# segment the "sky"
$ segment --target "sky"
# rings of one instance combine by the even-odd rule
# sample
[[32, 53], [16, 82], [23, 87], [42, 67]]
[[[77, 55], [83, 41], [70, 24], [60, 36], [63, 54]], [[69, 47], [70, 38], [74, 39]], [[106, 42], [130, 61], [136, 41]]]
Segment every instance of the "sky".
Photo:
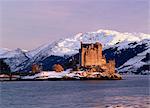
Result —
[[52, 42], [62, 38], [74, 36], [76, 34], [80, 32], [84, 33], [85, 32], [97, 31], [98, 29], [102, 29], [115, 30], [121, 32], [137, 32], [150, 33], [150, 20], [149, 22], [150, 16], [150, 4], [149, 0], [0, 0], [0, 48], [7, 48], [12, 49], [19, 48], [29, 50], [36, 48], [43, 44]]

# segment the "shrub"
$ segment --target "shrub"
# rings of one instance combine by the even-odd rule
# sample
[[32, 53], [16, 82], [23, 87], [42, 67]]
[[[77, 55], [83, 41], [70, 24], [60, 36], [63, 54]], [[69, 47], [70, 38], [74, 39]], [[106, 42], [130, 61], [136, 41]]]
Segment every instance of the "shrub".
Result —
[[54, 64], [56, 65], [52, 65], [54, 66], [52, 67], [54, 71], [59, 72], [64, 71], [64, 68], [59, 64]]

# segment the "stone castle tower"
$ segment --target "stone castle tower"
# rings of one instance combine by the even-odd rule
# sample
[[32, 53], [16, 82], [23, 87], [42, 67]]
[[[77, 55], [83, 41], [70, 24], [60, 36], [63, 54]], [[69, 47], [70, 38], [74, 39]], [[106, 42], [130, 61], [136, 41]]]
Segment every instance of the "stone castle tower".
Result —
[[95, 66], [99, 65], [100, 66], [104, 64], [106, 64], [106, 60], [105, 57], [102, 56], [102, 45], [98, 42], [97, 41], [94, 45], [93, 43], [91, 44], [83, 44], [81, 41], [81, 49], [79, 50], [80, 54], [80, 66], [84, 67], [91, 66]]
[[81, 49], [79, 51], [80, 59], [79, 61], [80, 67], [88, 68], [89, 67], [93, 67], [97, 66], [103, 70], [103, 72], [114, 73], [115, 73], [115, 60], [109, 60], [107, 64], [106, 59], [102, 54], [102, 44], [99, 43], [99, 42], [88, 44], [83, 44], [81, 41]]

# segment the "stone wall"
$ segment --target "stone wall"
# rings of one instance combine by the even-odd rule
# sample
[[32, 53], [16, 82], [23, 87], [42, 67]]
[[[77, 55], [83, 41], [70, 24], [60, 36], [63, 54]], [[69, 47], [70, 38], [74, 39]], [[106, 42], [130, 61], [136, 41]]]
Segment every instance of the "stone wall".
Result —
[[98, 43], [92, 44], [82, 44], [81, 42], [80, 58], [81, 56], [80, 61], [80, 66], [89, 66], [96, 65], [94, 66], [105, 64], [106, 62], [107, 61], [103, 58], [102, 53], [102, 45], [101, 44], [97, 42]]
[[93, 43], [91, 44], [83, 44], [81, 41], [81, 49], [79, 50], [80, 54], [80, 66], [82, 67], [86, 67], [84, 68], [90, 67], [94, 68], [95, 66], [100, 68], [100, 69], [104, 71], [102, 72], [106, 72], [110, 74], [116, 73], [115, 72], [115, 60], [109, 60], [107, 64], [105, 56], [102, 55], [102, 45], [99, 43], [98, 42], [94, 44]]

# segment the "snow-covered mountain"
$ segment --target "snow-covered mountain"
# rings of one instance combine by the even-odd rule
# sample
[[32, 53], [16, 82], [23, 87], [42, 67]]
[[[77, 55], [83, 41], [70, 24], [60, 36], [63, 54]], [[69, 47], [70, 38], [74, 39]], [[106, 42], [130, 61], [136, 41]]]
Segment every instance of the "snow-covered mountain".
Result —
[[121, 72], [128, 73], [126, 72], [131, 73], [136, 73], [136, 74], [140, 73], [145, 74], [150, 72], [149, 69], [149, 64], [150, 58], [149, 60], [150, 54], [149, 55], [150, 49], [150, 39], [145, 39], [143, 40], [142, 40], [138, 42], [134, 42], [126, 43], [122, 42], [114, 45], [109, 48], [108, 48], [103, 51], [107, 59], [113, 59], [113, 57], [116, 61], [116, 66], [118, 71]]
[[[141, 59], [146, 57], [146, 54], [150, 54], [149, 53], [150, 34], [138, 33], [121, 33], [116, 31], [108, 30], [103, 30], [101, 29], [95, 32], [79, 33], [72, 37], [61, 39], [55, 42], [45, 44], [37, 48], [27, 52], [21, 51], [23, 50], [8, 51], [4, 53], [1, 53], [2, 51], [0, 50], [0, 58], [5, 58], [5, 62], [10, 65], [11, 69], [14, 71], [18, 71], [26, 69], [29, 69], [32, 63], [37, 63], [41, 62], [46, 64], [54, 62], [53, 63], [61, 61], [65, 62], [65, 60], [69, 59], [69, 57], [73, 56], [79, 53], [80, 44], [81, 40], [84, 43], [93, 43], [98, 42], [102, 43], [103, 47], [103, 51], [106, 56], [106, 58], [111, 59], [115, 58], [117, 63], [117, 69], [122, 72], [130, 71], [137, 71], [140, 67], [149, 63], [148, 61], [144, 62], [140, 60], [143, 60]], [[125, 58], [127, 58], [128, 59], [123, 59], [121, 63], [119, 62], [119, 58], [117, 58], [120, 54], [122, 58], [123, 53], [124, 54], [133, 55]], [[138, 66], [135, 64], [139, 62], [140, 61], [140, 66], [138, 63]], [[49, 61], [45, 63], [44, 61]]]
[[[150, 58], [149, 52], [150, 54], [150, 48], [146, 50], [141, 53], [139, 53], [134, 57], [130, 59], [117, 69], [121, 72], [127, 72], [129, 69], [131, 73], [132, 72], [139, 73], [140, 70], [140, 74], [142, 71], [143, 74], [148, 72], [150, 68], [150, 61], [149, 56]], [[143, 67], [144, 69], [142, 69]], [[145, 65], [145, 68], [144, 67]]]
[[11, 50], [8, 51], [1, 54], [0, 53], [0, 58], [5, 60], [6, 64], [8, 64], [10, 67], [12, 71], [16, 71], [16, 68], [20, 67], [21, 64], [26, 61], [29, 60], [28, 56], [26, 54], [27, 52], [18, 48], [16, 49], [11, 51]]
[[8, 52], [9, 51], [11, 50], [7, 48], [0, 48], [0, 55], [1, 55]]
[[[71, 55], [77, 53], [78, 53], [78, 49], [80, 48], [80, 43], [81, 41], [85, 43], [90, 43], [99, 42], [103, 44], [104, 48], [106, 48], [110, 46], [117, 44], [115, 43], [123, 42], [124, 44], [136, 41], [138, 42], [145, 39], [150, 39], [150, 35], [149, 34], [137, 33], [122, 33], [114, 31], [108, 30], [101, 30], [101, 29], [96, 32], [79, 33], [72, 37], [63, 39], [60, 40], [51, 44], [50, 43], [43, 45], [38, 48], [31, 51], [30, 50], [30, 55], [34, 56], [39, 53], [44, 52], [48, 52], [48, 55], [57, 55], [62, 56], [68, 54], [66, 55]], [[46, 49], [50, 49], [50, 51], [48, 50]]]

